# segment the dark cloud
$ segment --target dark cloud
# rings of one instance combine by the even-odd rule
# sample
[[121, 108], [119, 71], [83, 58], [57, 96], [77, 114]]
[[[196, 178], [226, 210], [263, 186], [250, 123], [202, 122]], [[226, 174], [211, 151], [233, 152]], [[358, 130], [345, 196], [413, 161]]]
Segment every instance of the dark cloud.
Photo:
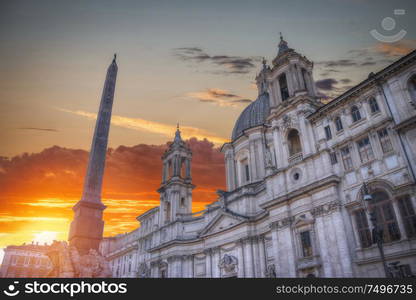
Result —
[[248, 103], [252, 102], [251, 100], [241, 97], [226, 90], [219, 89], [215, 88], [211, 88], [203, 91], [188, 93], [188, 97], [199, 100], [201, 102], [207, 103], [211, 103], [220, 106], [236, 106], [236, 104], [244, 103]]
[[358, 64], [357, 62], [351, 59], [340, 59], [338, 60], [333, 60], [317, 62], [317, 64], [321, 65], [326, 68], [343, 67], [357, 66]]
[[207, 92], [210, 96], [217, 98], [238, 98], [240, 97], [235, 94], [229, 93], [223, 90], [215, 89], [208, 89]]
[[320, 89], [326, 91], [330, 91], [334, 89], [335, 87], [334, 85], [338, 83], [338, 82], [336, 79], [332, 78], [326, 78], [328, 79], [324, 79], [316, 81], [316, 86]]
[[16, 129], [21, 130], [31, 130], [44, 131], [57, 132], [59, 131], [55, 129], [45, 128], [29, 127], [21, 127]]
[[339, 81], [344, 84], [347, 84], [353, 82], [351, 80], [346, 78], [347, 79], [340, 79]]
[[233, 100], [233, 102], [240, 103], [250, 103], [253, 101], [249, 99], [239, 99], [237, 100]]
[[219, 66], [224, 67], [223, 73], [238, 74], [244, 74], [250, 72], [255, 66], [255, 62], [260, 61], [260, 58], [254, 57], [242, 57], [238, 56], [218, 55], [210, 55], [200, 48], [196, 47], [183, 47], [173, 49], [175, 56], [185, 61], [207, 62]]

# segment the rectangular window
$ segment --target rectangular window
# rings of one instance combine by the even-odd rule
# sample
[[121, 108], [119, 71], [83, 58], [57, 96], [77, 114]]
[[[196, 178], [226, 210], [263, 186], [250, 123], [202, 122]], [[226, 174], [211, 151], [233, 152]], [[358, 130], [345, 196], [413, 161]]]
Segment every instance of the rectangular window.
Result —
[[342, 121], [340, 117], [337, 117], [335, 120], [336, 130], [339, 131], [343, 130], [343, 126]]
[[330, 160], [332, 165], [333, 165], [337, 164], [338, 160], [337, 162], [337, 156], [336, 152], [332, 152], [331, 154], [330, 152]]
[[364, 248], [371, 246], [372, 242], [371, 236], [368, 224], [366, 213], [364, 209], [359, 209], [361, 210], [358, 210], [354, 213], [357, 229], [359, 236], [361, 247]]
[[344, 167], [345, 170], [347, 171], [353, 169], [353, 165], [350, 151], [348, 146], [341, 149], [341, 155]]
[[380, 110], [377, 102], [375, 98], [371, 98], [369, 102], [371, 111], [373, 113], [379, 112]]
[[368, 137], [362, 139], [357, 142], [360, 158], [362, 163], [364, 163], [372, 160], [373, 158], [374, 160], [374, 156], [370, 142]]
[[378, 135], [381, 146], [383, 153], [388, 153], [392, 151], [393, 151], [392, 143], [391, 142], [386, 128], [383, 129], [378, 131]]
[[332, 136], [330, 126], [326, 126], [325, 129], [325, 133], [327, 141], [328, 140], [332, 139]]
[[416, 237], [416, 215], [409, 194], [398, 199], [398, 203], [401, 215], [405, 229], [406, 233], [407, 238]]
[[310, 233], [309, 231], [304, 231], [300, 233], [300, 237], [301, 241], [302, 251], [303, 257], [307, 257], [312, 256], [313, 252], [312, 251], [312, 247]]

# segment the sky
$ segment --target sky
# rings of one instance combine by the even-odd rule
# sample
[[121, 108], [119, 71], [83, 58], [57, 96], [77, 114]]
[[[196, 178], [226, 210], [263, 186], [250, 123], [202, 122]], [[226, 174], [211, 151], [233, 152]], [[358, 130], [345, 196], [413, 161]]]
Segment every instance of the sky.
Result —
[[[107, 67], [117, 52], [118, 74], [103, 191], [103, 201], [107, 205], [105, 235], [112, 235], [133, 229], [138, 226], [135, 216], [158, 204], [157, 188], [160, 183], [161, 165], [160, 157], [168, 141], [172, 140], [177, 122], [194, 152], [193, 172], [195, 185], [194, 211], [215, 200], [215, 191], [225, 187], [223, 159], [218, 147], [228, 140], [238, 115], [257, 95], [254, 80], [264, 56], [269, 63], [276, 55], [280, 31], [290, 47], [314, 61], [314, 77], [323, 101], [328, 101], [367, 77], [369, 72], [380, 70], [416, 47], [415, 1], [316, 0], [312, 1], [285, 0], [279, 1], [95, 1], [15, 1], [0, 1], [0, 247], [51, 238], [65, 239], [72, 214], [71, 207], [79, 199], [97, 112]], [[406, 29], [404, 38], [394, 43], [382, 43], [369, 34], [374, 28], [386, 36]], [[393, 31], [384, 30], [381, 21], [389, 16], [397, 22]], [[406, 10], [403, 15], [394, 15], [394, 9]]]

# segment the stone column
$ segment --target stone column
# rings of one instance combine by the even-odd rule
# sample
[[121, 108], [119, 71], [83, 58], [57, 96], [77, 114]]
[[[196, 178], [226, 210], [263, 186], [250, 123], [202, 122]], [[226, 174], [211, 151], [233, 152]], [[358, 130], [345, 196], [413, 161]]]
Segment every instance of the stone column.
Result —
[[291, 217], [287, 217], [277, 223], [272, 223], [272, 231], [273, 245], [277, 244], [278, 246], [277, 252], [275, 257], [275, 261], [278, 265], [277, 272], [278, 277], [296, 277], [296, 268], [295, 261], [296, 257], [291, 225], [292, 219]]
[[260, 261], [259, 244], [259, 240], [258, 236], [254, 236], [252, 239], [253, 251], [253, 255], [254, 269], [253, 276], [257, 278], [260, 277]]
[[272, 124], [273, 135], [273, 139], [276, 157], [275, 159], [276, 163], [276, 166], [278, 169], [283, 167], [287, 165], [287, 157], [285, 160], [282, 145], [281, 134], [277, 125], [277, 121], [273, 120]]
[[266, 165], [265, 160], [265, 151], [264, 146], [265, 148], [265, 143], [267, 143], [267, 140], [264, 141], [264, 144], [260, 139], [260, 142], [258, 144], [258, 154], [260, 158], [259, 161], [259, 170], [260, 176], [265, 176], [266, 172], [265, 169]]
[[254, 151], [255, 151], [254, 147], [255, 145], [253, 141], [249, 141], [249, 149], [250, 167], [250, 181], [254, 181], [257, 179], [257, 175], [256, 162], [255, 155]]
[[244, 241], [240, 240], [237, 242], [238, 262], [238, 278], [244, 278], [245, 276], [245, 268], [244, 263], [245, 265], [244, 256], [243, 246], [243, 242]]
[[266, 268], [266, 261], [265, 244], [265, 237], [264, 235], [260, 235], [258, 239], [259, 257], [260, 264], [259, 265], [259, 277], [263, 278], [264, 276], [265, 278]]
[[279, 249], [280, 245], [279, 244], [277, 231], [279, 226], [278, 221], [277, 221], [270, 224], [271, 233], [272, 241], [272, 249], [274, 261], [276, 268], [276, 274], [280, 275], [279, 253]]
[[217, 278], [221, 277], [220, 276], [219, 261], [220, 263], [220, 247], [216, 247], [212, 249], [213, 258], [212, 261], [212, 277]]
[[206, 256], [206, 260], [205, 258], [206, 264], [206, 277], [208, 278], [212, 278], [212, 249], [210, 248], [203, 251]]
[[335, 203], [333, 207], [334, 211], [332, 214], [332, 219], [336, 235], [338, 248], [341, 260], [341, 264], [343, 272], [342, 277], [352, 277], [353, 275], [351, 255], [350, 254], [345, 225], [340, 211], [341, 207], [339, 205], [335, 206]]
[[303, 151], [303, 155], [305, 156], [311, 153], [311, 151], [309, 137], [307, 129], [306, 120], [302, 111], [298, 115], [298, 116], [300, 119], [299, 121], [303, 144], [304, 148]]
[[332, 266], [330, 259], [330, 256], [328, 250], [330, 246], [327, 242], [326, 237], [326, 233], [322, 215], [317, 214], [313, 216], [315, 216], [315, 220], [316, 232], [319, 244], [320, 253], [320, 257], [322, 262], [324, 274], [324, 277], [333, 277], [333, 273]]

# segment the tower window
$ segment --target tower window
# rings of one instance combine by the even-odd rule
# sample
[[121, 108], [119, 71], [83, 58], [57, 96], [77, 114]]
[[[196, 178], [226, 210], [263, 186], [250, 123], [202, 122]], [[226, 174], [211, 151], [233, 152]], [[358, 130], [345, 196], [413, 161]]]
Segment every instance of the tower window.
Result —
[[312, 246], [310, 234], [310, 231], [304, 231], [300, 233], [301, 245], [302, 249], [302, 253], [303, 257], [307, 257], [312, 256], [313, 252], [312, 250]]
[[329, 125], [327, 126], [325, 126], [325, 132], [326, 138], [327, 140], [331, 140], [332, 139], [332, 135], [331, 130]]
[[250, 181], [250, 176], [249, 165], [248, 158], [245, 158], [240, 161], [241, 182], [242, 184]]
[[351, 109], [351, 114], [353, 122], [357, 122], [357, 121], [361, 120], [361, 115], [359, 110], [357, 106], [353, 106]]
[[372, 113], [375, 113], [380, 111], [378, 104], [375, 98], [371, 98], [369, 101], [370, 108]]
[[335, 120], [336, 130], [339, 131], [343, 130], [343, 126], [342, 121], [340, 117], [336, 117]]
[[293, 129], [289, 132], [288, 137], [288, 141], [290, 157], [298, 153], [302, 152], [302, 150], [299, 135], [297, 130]]
[[287, 99], [289, 98], [289, 94], [287, 81], [285, 73], [284, 72], [281, 76], [280, 74], [279, 81], [280, 90], [282, 101], [288, 100]]
[[181, 197], [180, 204], [181, 207], [185, 207], [185, 198], [183, 197]]
[[171, 210], [170, 203], [169, 202], [166, 202], [165, 207], [165, 223], [171, 222], [170, 221], [171, 214]]
[[247, 163], [244, 167], [245, 169], [245, 180], [248, 182], [250, 179], [249, 171], [249, 167]]

